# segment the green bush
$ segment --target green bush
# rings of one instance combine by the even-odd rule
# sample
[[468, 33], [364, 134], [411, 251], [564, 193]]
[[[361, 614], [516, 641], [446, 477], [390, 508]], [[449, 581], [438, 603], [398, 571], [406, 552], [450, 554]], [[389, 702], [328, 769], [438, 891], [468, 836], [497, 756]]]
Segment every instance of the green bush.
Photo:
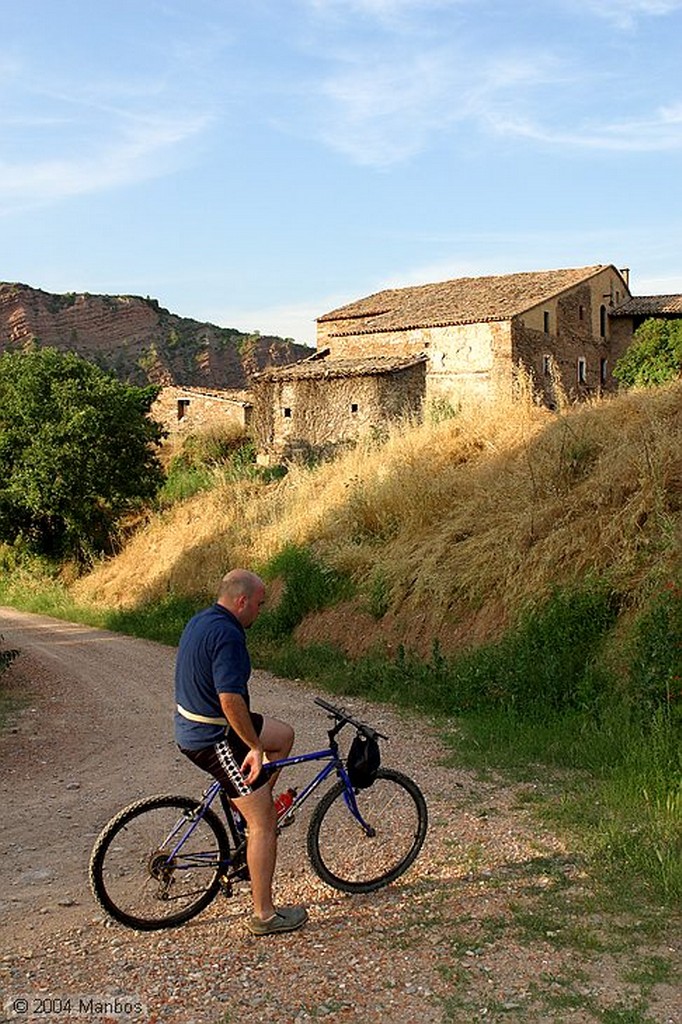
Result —
[[638, 621], [635, 630], [629, 660], [629, 673], [631, 697], [634, 703], [648, 711], [660, 706], [668, 706], [678, 715], [682, 704], [682, 587], [671, 582], [655, 599]]
[[332, 604], [349, 594], [351, 589], [349, 581], [321, 562], [307, 548], [288, 545], [264, 567], [261, 574], [266, 581], [281, 579], [283, 586], [283, 591], [276, 607], [263, 613], [253, 628], [255, 637], [263, 637], [272, 639], [287, 637], [307, 614]]
[[445, 687], [441, 692], [441, 710], [451, 713], [494, 707], [514, 709], [531, 716], [592, 707], [600, 701], [607, 682], [598, 664], [602, 641], [615, 623], [618, 612], [618, 599], [607, 588], [597, 585], [583, 589], [556, 591], [543, 606], [528, 612], [498, 643], [487, 645], [461, 657], [453, 663], [451, 673], [440, 672]]
[[256, 450], [254, 442], [246, 438], [244, 433], [214, 431], [186, 436], [181, 451], [169, 461], [164, 483], [159, 493], [158, 500], [160, 507], [165, 508], [224, 483], [242, 480], [255, 480], [266, 484], [283, 477], [287, 471], [284, 466], [262, 467], [256, 465]]
[[644, 322], [635, 332], [632, 344], [614, 366], [613, 374], [623, 387], [659, 385], [675, 379], [682, 371], [682, 322], [678, 320], [670, 321], [652, 318]]
[[159, 505], [164, 508], [189, 498], [198, 493], [209, 489], [216, 484], [217, 477], [215, 471], [203, 466], [189, 465], [185, 457], [181, 455], [172, 459], [168, 467], [166, 478], [158, 496]]
[[164, 431], [148, 414], [159, 389], [134, 387], [121, 382], [75, 354], [45, 348], [21, 352], [8, 351], [0, 355], [0, 539], [11, 543], [20, 538], [36, 552], [57, 558], [75, 557], [87, 561], [96, 553], [113, 551], [120, 522], [131, 512], [136, 512], [156, 494], [162, 482], [162, 469], [155, 452]]
[[[611, 681], [599, 665], [602, 642], [617, 619], [618, 600], [607, 588], [595, 585], [582, 590], [556, 591], [544, 605], [530, 612], [498, 642], [446, 659], [435, 643], [430, 659], [423, 659], [400, 648], [392, 659], [381, 653], [371, 653], [357, 659], [321, 657], [319, 646], [311, 652], [287, 646], [286, 659], [293, 675], [323, 680], [331, 688], [447, 715], [493, 711], [512, 712], [526, 718], [539, 718], [596, 709], [611, 691]], [[347, 583], [313, 559], [307, 550], [287, 547], [267, 568], [268, 575], [284, 577], [285, 590], [278, 608], [264, 615], [254, 628], [261, 637], [286, 638], [307, 613], [334, 602]]]
[[447, 660], [435, 644], [430, 659], [425, 661], [400, 649], [392, 662], [374, 657], [359, 660], [354, 667], [354, 677], [359, 687], [370, 696], [416, 704], [427, 710], [450, 715], [496, 709], [516, 712], [526, 717], [551, 715], [597, 706], [609, 684], [598, 663], [602, 642], [615, 622], [618, 610], [618, 600], [606, 587], [594, 586], [582, 590], [556, 591], [543, 606], [531, 610], [499, 641]]

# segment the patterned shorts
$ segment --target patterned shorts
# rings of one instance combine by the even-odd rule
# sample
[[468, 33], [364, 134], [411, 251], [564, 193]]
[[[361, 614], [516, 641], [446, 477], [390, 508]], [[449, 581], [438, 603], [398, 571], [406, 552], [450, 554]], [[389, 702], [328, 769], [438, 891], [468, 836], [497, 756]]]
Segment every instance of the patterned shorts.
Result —
[[[268, 774], [262, 771], [250, 786], [245, 782], [240, 767], [250, 748], [230, 727], [224, 738], [210, 746], [195, 750], [180, 747], [181, 752], [200, 768], [210, 774], [222, 784], [230, 798], [245, 797], [268, 782]], [[251, 718], [256, 731], [259, 736], [263, 726], [263, 716], [251, 711]]]

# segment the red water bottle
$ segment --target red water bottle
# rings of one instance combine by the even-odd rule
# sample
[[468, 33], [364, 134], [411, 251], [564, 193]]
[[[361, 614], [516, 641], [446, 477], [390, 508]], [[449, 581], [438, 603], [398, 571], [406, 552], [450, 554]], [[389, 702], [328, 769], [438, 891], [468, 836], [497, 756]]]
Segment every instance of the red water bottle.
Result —
[[277, 818], [281, 818], [292, 805], [297, 794], [295, 789], [290, 788], [285, 791], [275, 798], [274, 802]]

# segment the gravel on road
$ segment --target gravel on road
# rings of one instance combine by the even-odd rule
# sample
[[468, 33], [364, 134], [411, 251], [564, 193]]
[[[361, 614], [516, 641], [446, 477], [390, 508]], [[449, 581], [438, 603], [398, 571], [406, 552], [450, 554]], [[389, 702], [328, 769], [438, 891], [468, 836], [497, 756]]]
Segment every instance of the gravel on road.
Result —
[[[420, 858], [402, 879], [376, 894], [351, 898], [328, 888], [314, 876], [305, 854], [306, 808], [281, 836], [275, 897], [282, 903], [306, 903], [311, 919], [300, 932], [263, 939], [252, 936], [244, 926], [250, 903], [247, 886], [228, 900], [221, 896], [193, 922], [171, 931], [142, 934], [110, 922], [94, 901], [86, 883], [89, 853], [100, 828], [121, 807], [151, 793], [200, 793], [205, 777], [179, 755], [172, 740], [173, 648], [6, 608], [0, 610], [0, 634], [23, 653], [4, 678], [12, 691], [29, 699], [0, 736], [1, 790], [5, 812], [0, 837], [0, 979], [4, 1020], [208, 1024], [319, 1021], [421, 1024], [491, 1020], [592, 1024], [604, 1010], [636, 1012], [644, 990], [632, 968], [644, 958], [672, 959], [672, 933], [653, 948], [632, 939], [638, 923], [586, 912], [575, 922], [592, 941], [571, 940], [557, 907], [589, 892], [589, 879], [579, 856], [531, 814], [535, 782], [514, 785], [446, 766], [447, 752], [435, 724], [426, 718], [352, 698], [342, 703], [390, 737], [382, 752], [384, 763], [414, 777], [423, 790], [429, 807], [430, 829]], [[254, 707], [296, 724], [296, 750], [312, 749], [323, 740], [327, 722], [309, 685], [256, 671], [251, 682]], [[678, 1024], [676, 992], [669, 974], [646, 987], [646, 1016], [611, 1017], [612, 1021]], [[292, 785], [304, 777], [305, 768], [291, 769]], [[628, 942], [608, 941], [617, 926]]]

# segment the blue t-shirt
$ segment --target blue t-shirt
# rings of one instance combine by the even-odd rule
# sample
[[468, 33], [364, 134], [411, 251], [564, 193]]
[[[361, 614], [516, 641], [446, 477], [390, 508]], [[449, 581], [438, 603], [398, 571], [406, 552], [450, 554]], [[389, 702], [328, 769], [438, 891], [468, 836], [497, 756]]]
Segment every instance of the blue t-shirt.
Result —
[[[175, 675], [175, 702], [193, 714], [211, 718], [224, 718], [218, 694], [223, 693], [241, 694], [249, 705], [248, 681], [251, 673], [251, 664], [247, 648], [244, 628], [232, 613], [217, 603], [198, 613], [188, 622], [179, 641]], [[225, 734], [227, 728], [223, 725], [191, 721], [175, 710], [175, 735], [178, 745], [187, 749], [200, 749], [219, 741]]]

